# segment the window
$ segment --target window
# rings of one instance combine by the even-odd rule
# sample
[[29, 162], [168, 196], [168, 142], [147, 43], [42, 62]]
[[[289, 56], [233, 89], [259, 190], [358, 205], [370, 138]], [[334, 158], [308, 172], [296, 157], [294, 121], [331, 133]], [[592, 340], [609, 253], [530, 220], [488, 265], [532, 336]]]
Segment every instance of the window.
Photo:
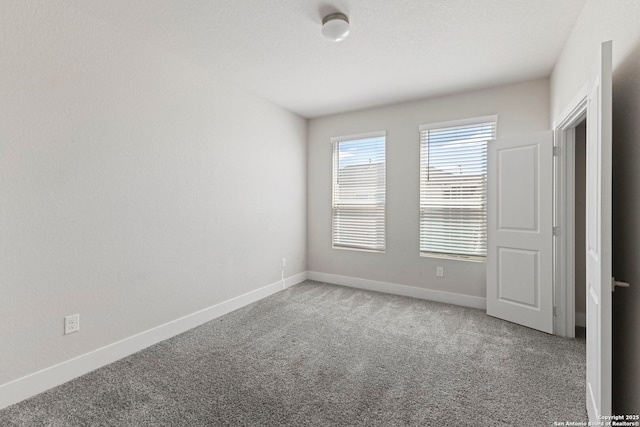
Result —
[[424, 256], [436, 256], [477, 260], [486, 259], [487, 241], [487, 141], [495, 139], [496, 117], [492, 116], [469, 120], [420, 126], [420, 254]]
[[385, 194], [386, 172], [385, 145], [386, 135], [383, 131], [371, 134], [333, 138], [333, 182], [332, 223], [332, 244], [334, 248], [346, 248], [376, 251], [385, 251]]

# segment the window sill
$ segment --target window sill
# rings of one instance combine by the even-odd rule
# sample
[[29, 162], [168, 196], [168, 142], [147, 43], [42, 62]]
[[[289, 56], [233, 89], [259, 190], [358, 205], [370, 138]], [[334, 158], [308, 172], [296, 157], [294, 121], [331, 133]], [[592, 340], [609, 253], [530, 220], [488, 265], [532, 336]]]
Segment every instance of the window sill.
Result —
[[486, 257], [476, 256], [455, 255], [451, 254], [426, 253], [425, 253], [420, 253], [420, 257], [429, 258], [445, 259], [450, 260], [463, 261], [479, 263], [486, 263]]
[[385, 250], [380, 250], [361, 248], [346, 247], [340, 246], [332, 246], [332, 249], [344, 250], [351, 251], [365, 252], [376, 253], [384, 253], [387, 251]]

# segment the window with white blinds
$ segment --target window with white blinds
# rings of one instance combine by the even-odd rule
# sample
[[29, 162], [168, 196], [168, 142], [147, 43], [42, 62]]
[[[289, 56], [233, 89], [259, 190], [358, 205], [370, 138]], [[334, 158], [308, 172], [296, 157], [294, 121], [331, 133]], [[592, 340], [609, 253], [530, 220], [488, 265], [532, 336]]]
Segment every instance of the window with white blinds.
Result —
[[382, 131], [372, 134], [333, 138], [333, 192], [332, 215], [332, 244], [334, 248], [346, 248], [376, 251], [385, 251], [385, 222], [386, 170], [385, 147], [386, 134]]
[[496, 116], [468, 120], [420, 126], [420, 254], [424, 256], [437, 256], [481, 260], [486, 257], [487, 245], [487, 141], [495, 139], [496, 129]]

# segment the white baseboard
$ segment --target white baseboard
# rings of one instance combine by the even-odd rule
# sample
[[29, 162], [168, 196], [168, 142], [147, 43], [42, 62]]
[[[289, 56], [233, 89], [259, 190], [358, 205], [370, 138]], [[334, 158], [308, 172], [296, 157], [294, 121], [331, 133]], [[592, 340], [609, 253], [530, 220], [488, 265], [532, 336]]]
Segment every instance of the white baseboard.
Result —
[[575, 312], [575, 325], [581, 327], [586, 327], [586, 313], [582, 312]]
[[299, 283], [307, 279], [307, 272], [302, 272], [279, 281], [204, 309], [92, 351], [4, 384], [0, 385], [0, 409], [1, 409], [35, 395], [125, 357], [157, 343], [189, 330], [202, 324], [264, 298], [281, 290]]
[[285, 288], [287, 288], [300, 283], [308, 279], [308, 274], [305, 270], [304, 272], [288, 277], [284, 279], [285, 283]]
[[396, 284], [352, 277], [310, 271], [306, 273], [308, 279], [323, 282], [379, 292], [411, 297], [469, 307], [481, 309], [486, 309], [486, 298], [465, 295]]

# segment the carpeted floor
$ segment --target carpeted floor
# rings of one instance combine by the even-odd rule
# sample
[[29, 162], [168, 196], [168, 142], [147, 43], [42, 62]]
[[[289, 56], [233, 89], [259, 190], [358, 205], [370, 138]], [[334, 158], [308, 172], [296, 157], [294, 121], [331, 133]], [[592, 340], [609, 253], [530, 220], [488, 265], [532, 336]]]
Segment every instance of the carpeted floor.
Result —
[[552, 426], [554, 421], [585, 421], [585, 342], [552, 336], [486, 316], [483, 311], [307, 281], [13, 406], [0, 411], [1, 426], [279, 426]]

